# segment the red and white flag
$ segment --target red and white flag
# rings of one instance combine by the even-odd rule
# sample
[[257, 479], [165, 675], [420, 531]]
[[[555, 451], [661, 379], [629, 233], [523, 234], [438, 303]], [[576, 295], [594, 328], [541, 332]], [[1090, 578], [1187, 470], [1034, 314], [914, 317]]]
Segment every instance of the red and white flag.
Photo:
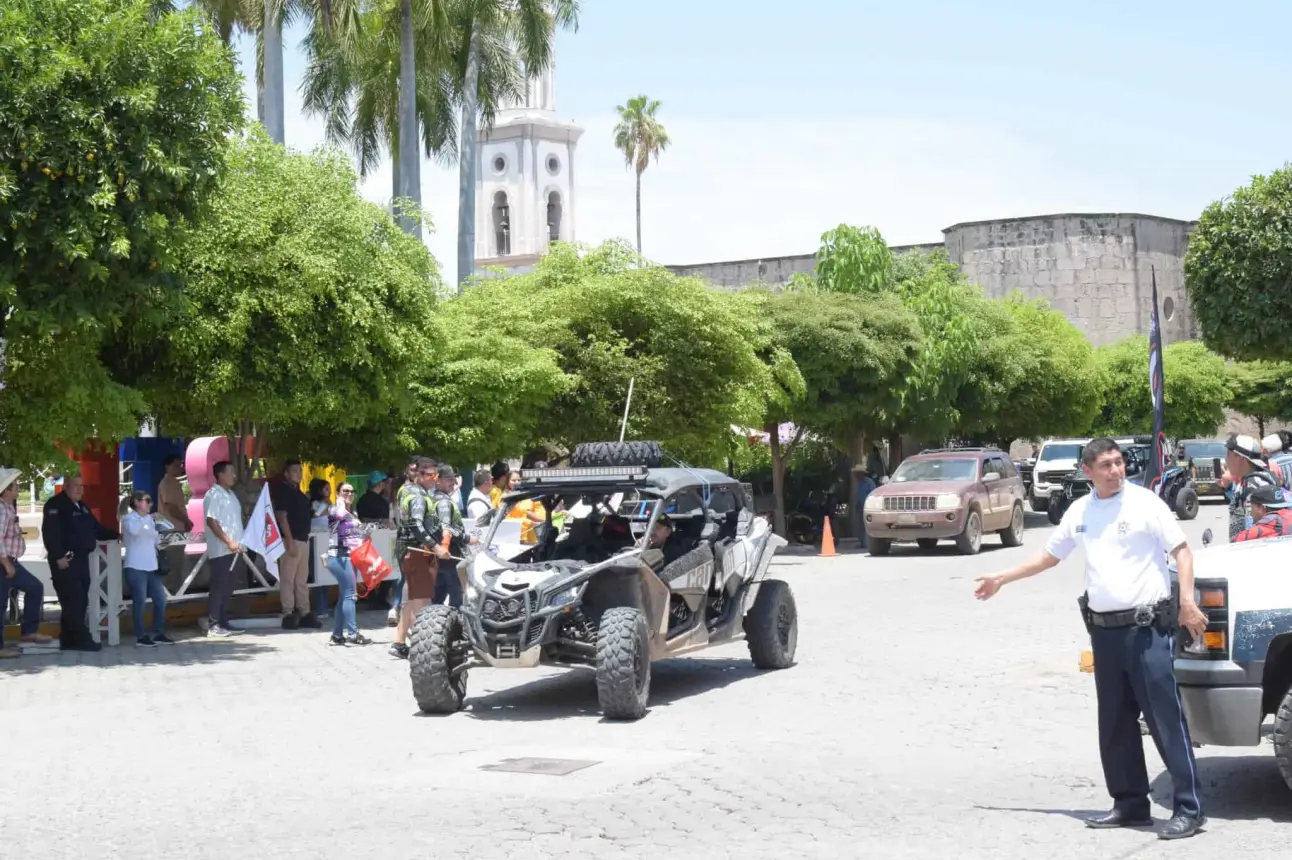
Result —
[[268, 483], [265, 483], [255, 507], [252, 512], [245, 527], [242, 543], [245, 549], [259, 554], [265, 559], [267, 571], [278, 579], [278, 566], [277, 561], [285, 552], [283, 540], [271, 503]]

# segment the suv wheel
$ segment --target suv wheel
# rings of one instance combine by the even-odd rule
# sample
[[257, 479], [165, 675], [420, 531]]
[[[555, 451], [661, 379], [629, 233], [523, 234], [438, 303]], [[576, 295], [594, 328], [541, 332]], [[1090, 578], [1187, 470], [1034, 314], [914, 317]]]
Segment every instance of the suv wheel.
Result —
[[779, 580], [767, 579], [759, 587], [758, 594], [753, 606], [743, 621], [743, 625], [752, 662], [757, 668], [770, 670], [787, 668], [793, 665], [797, 642], [797, 610], [793, 594], [788, 584]]
[[461, 616], [456, 609], [442, 605], [433, 605], [419, 611], [409, 635], [409, 665], [413, 694], [420, 710], [427, 713], [445, 714], [459, 711], [464, 704], [467, 688], [467, 666], [470, 646], [465, 634]]
[[616, 607], [606, 610], [601, 619], [597, 634], [595, 672], [599, 703], [605, 718], [635, 720], [645, 716], [651, 678], [651, 667], [649, 651], [649, 634], [645, 616], [640, 610], [629, 607]]
[[1024, 515], [1022, 503], [1014, 505], [1009, 527], [999, 532], [1003, 546], [1014, 547], [1021, 546], [1023, 542], [1024, 522]]
[[977, 509], [971, 509], [967, 516], [964, 531], [955, 539], [957, 547], [962, 553], [973, 555], [978, 553], [981, 547], [982, 535], [981, 515]]
[[869, 555], [874, 556], [887, 556], [891, 548], [891, 541], [887, 539], [871, 537], [867, 536], [867, 546]]
[[1272, 737], [1277, 765], [1282, 776], [1288, 787], [1292, 789], [1292, 686], [1284, 696], [1275, 714]]

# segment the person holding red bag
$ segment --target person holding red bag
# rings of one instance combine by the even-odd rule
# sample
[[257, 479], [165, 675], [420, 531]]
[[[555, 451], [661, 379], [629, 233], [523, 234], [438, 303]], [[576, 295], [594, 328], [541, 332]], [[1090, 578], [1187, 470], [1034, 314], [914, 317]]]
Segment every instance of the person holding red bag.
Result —
[[344, 483], [339, 489], [337, 502], [329, 511], [329, 545], [326, 565], [340, 586], [340, 596], [333, 619], [333, 629], [329, 642], [332, 646], [361, 645], [371, 644], [372, 640], [362, 635], [358, 628], [356, 618], [356, 575], [350, 556], [351, 552], [359, 547], [363, 541], [359, 518], [351, 508], [354, 494], [353, 486]]

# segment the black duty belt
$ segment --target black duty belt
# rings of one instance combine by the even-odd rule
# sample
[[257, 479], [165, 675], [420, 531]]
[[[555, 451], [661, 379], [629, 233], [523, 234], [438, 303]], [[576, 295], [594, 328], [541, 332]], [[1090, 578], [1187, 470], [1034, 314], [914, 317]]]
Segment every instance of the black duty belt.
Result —
[[1154, 605], [1142, 605], [1130, 609], [1110, 612], [1097, 612], [1091, 611], [1089, 615], [1091, 623], [1095, 626], [1103, 628], [1150, 627], [1165, 621], [1169, 613], [1170, 601], [1166, 600]]

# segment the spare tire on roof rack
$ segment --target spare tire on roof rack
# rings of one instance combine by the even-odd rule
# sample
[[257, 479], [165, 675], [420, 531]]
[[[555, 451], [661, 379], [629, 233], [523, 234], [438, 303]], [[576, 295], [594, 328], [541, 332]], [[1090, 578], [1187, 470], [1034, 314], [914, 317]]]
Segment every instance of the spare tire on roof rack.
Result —
[[641, 466], [648, 468], [658, 468], [661, 464], [664, 454], [661, 446], [658, 442], [644, 441], [631, 441], [627, 442], [599, 442], [583, 443], [576, 446], [570, 456], [569, 463], [571, 468], [588, 467]]

